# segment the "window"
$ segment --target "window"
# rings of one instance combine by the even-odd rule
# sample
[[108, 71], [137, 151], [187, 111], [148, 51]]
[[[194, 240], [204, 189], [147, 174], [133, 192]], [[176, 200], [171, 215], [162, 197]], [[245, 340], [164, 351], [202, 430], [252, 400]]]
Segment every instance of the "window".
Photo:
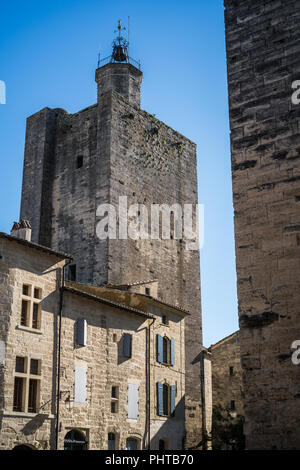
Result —
[[150, 296], [150, 288], [146, 287], [145, 290], [145, 294], [149, 296]]
[[166, 315], [162, 315], [162, 321], [161, 319], [162, 323], [162, 324], [167, 325], [168, 325], [168, 319]]
[[75, 282], [76, 280], [76, 265], [74, 264], [69, 266], [69, 281]]
[[170, 340], [166, 336], [164, 337], [163, 338], [163, 361], [165, 364], [169, 364], [170, 362]]
[[31, 286], [29, 285], [23, 285], [23, 295], [26, 296], [30, 296], [30, 290]]
[[138, 419], [139, 405], [139, 388], [138, 384], [128, 384], [128, 418], [137, 420]]
[[175, 343], [174, 339], [170, 339], [166, 336], [163, 337], [157, 333], [156, 338], [157, 358], [157, 362], [162, 363], [168, 365], [174, 366], [175, 362]]
[[21, 325], [24, 326], [28, 326], [29, 322], [29, 310], [30, 305], [29, 301], [26, 300], [22, 300], [21, 317]]
[[78, 318], [76, 322], [76, 344], [79, 346], [86, 346], [87, 342], [87, 321], [83, 318]]
[[169, 386], [165, 384], [163, 386], [163, 413], [164, 415], [168, 415], [169, 413]]
[[17, 356], [16, 358], [13, 403], [13, 410], [19, 412], [37, 413], [39, 406], [40, 379], [41, 369], [41, 364], [40, 360]]
[[119, 387], [115, 386], [112, 386], [111, 391], [111, 413], [118, 413], [119, 395]]
[[167, 443], [167, 439], [160, 439], [159, 442], [159, 449], [160, 451], [165, 450], [168, 448]]
[[41, 329], [41, 310], [42, 288], [32, 286], [24, 284], [22, 288], [21, 314], [20, 325], [35, 329]]
[[138, 450], [139, 446], [139, 440], [135, 438], [129, 437], [131, 438], [127, 438], [126, 443], [126, 450]]
[[113, 342], [117, 342], [117, 335], [115, 332], [113, 335]]
[[124, 357], [131, 358], [132, 356], [132, 335], [127, 333], [126, 332], [123, 336], [123, 353]]
[[157, 414], [160, 416], [175, 416], [175, 411], [176, 391], [176, 385], [169, 385], [165, 383], [163, 384], [157, 381]]
[[233, 399], [231, 402], [231, 406], [230, 407], [232, 412], [236, 411], [235, 410], [235, 402]]
[[74, 402], [77, 403], [85, 403], [87, 399], [87, 367], [83, 365], [80, 366], [75, 366], [75, 376], [74, 397]]
[[232, 376], [234, 375], [234, 369], [231, 365], [229, 368], [229, 375]]
[[78, 156], [77, 159], [77, 169], [81, 168], [83, 165], [83, 156]]
[[114, 433], [108, 433], [108, 450], [116, 450], [116, 437]]
[[85, 437], [84, 434], [76, 429], [72, 429], [72, 430], [68, 432], [65, 436], [64, 441], [64, 450], [87, 450], [87, 442]]

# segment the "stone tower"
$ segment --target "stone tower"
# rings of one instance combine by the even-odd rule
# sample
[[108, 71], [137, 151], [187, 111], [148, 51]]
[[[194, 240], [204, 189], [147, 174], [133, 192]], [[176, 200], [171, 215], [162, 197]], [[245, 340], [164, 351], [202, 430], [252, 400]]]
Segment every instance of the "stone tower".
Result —
[[293, 82], [300, 79], [300, 2], [295, 0], [225, 0], [225, 10], [232, 160], [233, 195], [235, 214], [235, 231], [241, 355], [245, 393], [246, 445], [248, 449], [300, 449], [300, 365], [294, 365], [291, 359], [293, 342], [300, 339], [300, 119], [300, 105], [292, 102]]
[[26, 137], [21, 212], [21, 217], [30, 220], [32, 228], [32, 240], [56, 249], [71, 253], [74, 257], [74, 265], [70, 273], [79, 282], [94, 284], [125, 284], [154, 279], [158, 281], [158, 297], [165, 302], [182, 306], [191, 313], [186, 322], [186, 373], [187, 377], [185, 402], [187, 421], [186, 447], [197, 446], [202, 439], [201, 364], [202, 337], [200, 287], [200, 270], [199, 251], [187, 251], [184, 240], [175, 239], [165, 240], [98, 239], [96, 232], [98, 219], [96, 210], [100, 204], [108, 203], [118, 207], [120, 195], [128, 197], [128, 204], [141, 203], [150, 209], [150, 204], [198, 204], [197, 189], [196, 145], [188, 139], [140, 108], [140, 92], [142, 72], [131, 63], [125, 53], [125, 60], [120, 60], [118, 55], [113, 55], [111, 61], [95, 70], [98, 89], [98, 99], [96, 104], [71, 115], [63, 109], [44, 109], [28, 118]]

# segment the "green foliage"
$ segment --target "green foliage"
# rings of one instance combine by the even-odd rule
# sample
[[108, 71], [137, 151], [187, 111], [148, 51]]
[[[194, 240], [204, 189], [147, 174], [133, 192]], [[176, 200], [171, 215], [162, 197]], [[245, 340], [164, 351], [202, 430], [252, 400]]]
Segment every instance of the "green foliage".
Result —
[[224, 408], [220, 405], [215, 405], [213, 408], [213, 418], [212, 427], [213, 445], [213, 450], [245, 450], [245, 439], [243, 431], [244, 421], [244, 417], [240, 415], [234, 415], [228, 408]]

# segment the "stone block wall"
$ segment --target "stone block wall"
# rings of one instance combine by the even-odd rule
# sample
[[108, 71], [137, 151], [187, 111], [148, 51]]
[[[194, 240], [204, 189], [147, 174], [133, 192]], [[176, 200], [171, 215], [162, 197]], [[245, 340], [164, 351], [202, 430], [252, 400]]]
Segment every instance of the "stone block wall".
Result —
[[[0, 449], [11, 449], [17, 445], [26, 444], [38, 449], [50, 449], [54, 444], [54, 432], [53, 421], [55, 410], [56, 380], [56, 345], [57, 317], [59, 305], [59, 292], [58, 288], [61, 277], [61, 272], [64, 262], [51, 255], [40, 253], [35, 250], [27, 250], [13, 242], [0, 239], [0, 276], [3, 281], [0, 285], [1, 289], [1, 309], [0, 322], [1, 340], [5, 345], [5, 353], [4, 362], [2, 366], [0, 424]], [[17, 356], [40, 360], [42, 381], [39, 394], [41, 407], [39, 413], [35, 414], [17, 412], [13, 411], [14, 379]], [[21, 304], [23, 284], [28, 284], [42, 289], [42, 296], [41, 329], [37, 330], [21, 326]]]
[[246, 445], [248, 449], [294, 449], [300, 447], [300, 430], [298, 417], [300, 410], [300, 391], [299, 368], [291, 362], [291, 344], [299, 337], [300, 321], [300, 269], [299, 244], [300, 156], [300, 106], [292, 103], [293, 82], [300, 79], [300, 3], [295, 0], [225, 0], [225, 13], [231, 140], [231, 145], [237, 276], [239, 308], [241, 358], [243, 373]]

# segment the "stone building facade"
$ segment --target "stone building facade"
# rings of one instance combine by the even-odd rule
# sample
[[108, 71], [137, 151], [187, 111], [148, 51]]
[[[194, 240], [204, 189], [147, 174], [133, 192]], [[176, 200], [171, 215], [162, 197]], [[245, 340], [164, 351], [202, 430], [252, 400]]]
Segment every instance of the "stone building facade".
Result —
[[182, 309], [155, 299], [148, 295], [63, 281], [65, 265], [72, 261], [71, 257], [26, 240], [0, 233], [0, 286], [1, 290], [0, 343], [1, 358], [0, 419], [0, 448], [8, 450], [22, 445], [34, 449], [113, 449], [181, 449], [185, 436], [185, 319], [189, 314]]
[[243, 404], [242, 373], [240, 354], [239, 330], [231, 335], [210, 346], [209, 350], [211, 354], [212, 380], [212, 399], [213, 405], [221, 405], [222, 409], [227, 409], [236, 414], [240, 415], [244, 415]]
[[246, 446], [250, 449], [300, 449], [300, 382], [299, 367], [293, 364], [291, 358], [293, 342], [299, 339], [300, 323], [299, 307], [300, 303], [300, 213], [299, 209], [300, 193], [300, 106], [292, 102], [293, 82], [300, 79], [300, 5], [298, 0], [225, 0], [225, 13], [230, 119], [233, 191], [240, 332], [241, 359], [243, 375]]
[[186, 320], [186, 377], [187, 447], [196, 447], [202, 440], [201, 360], [202, 336], [199, 250], [187, 250], [185, 235], [177, 239], [172, 225], [170, 239], [163, 239], [161, 232], [158, 239], [98, 239], [98, 229], [101, 219], [98, 209], [101, 204], [111, 204], [116, 209], [118, 229], [125, 220], [119, 215], [120, 197], [127, 198], [127, 207], [133, 204], [144, 204], [150, 214], [152, 204], [178, 205], [191, 204], [195, 207], [198, 202], [197, 187], [196, 145], [188, 139], [140, 108], [140, 91], [142, 72], [131, 64], [127, 63], [109, 63], [95, 70], [98, 93], [98, 103], [71, 115], [66, 110], [45, 108], [27, 119], [21, 211], [21, 217], [29, 220], [33, 229], [32, 240], [54, 249], [72, 253], [74, 260], [70, 271], [71, 279], [98, 286], [107, 284], [124, 285], [133, 285], [145, 279], [157, 279], [157, 299], [180, 306], [192, 313]]

